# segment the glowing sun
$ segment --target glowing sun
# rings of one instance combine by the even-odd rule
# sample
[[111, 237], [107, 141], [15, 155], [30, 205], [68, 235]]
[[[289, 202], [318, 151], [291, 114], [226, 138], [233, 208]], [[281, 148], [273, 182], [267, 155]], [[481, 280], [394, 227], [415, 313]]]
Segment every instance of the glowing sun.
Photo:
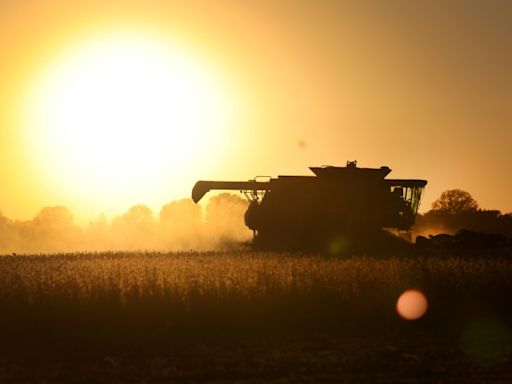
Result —
[[124, 34], [92, 39], [68, 49], [42, 71], [32, 88], [25, 112], [27, 140], [30, 144], [31, 158], [48, 177], [64, 188], [72, 186], [74, 191], [109, 198], [106, 202], [122, 201], [130, 204], [152, 194], [171, 192], [164, 190], [194, 171], [215, 159], [224, 149], [232, 115], [229, 98], [218, 77], [186, 51], [168, 41], [146, 36], [132, 36]]

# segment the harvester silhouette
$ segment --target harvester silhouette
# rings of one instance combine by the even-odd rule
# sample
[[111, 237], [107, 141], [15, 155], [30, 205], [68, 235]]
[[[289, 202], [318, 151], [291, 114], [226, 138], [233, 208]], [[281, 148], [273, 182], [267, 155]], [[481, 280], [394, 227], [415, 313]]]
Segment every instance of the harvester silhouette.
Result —
[[197, 203], [209, 190], [238, 190], [246, 195], [250, 203], [245, 215], [245, 224], [254, 232], [253, 247], [257, 249], [286, 250], [316, 250], [337, 253], [358, 250], [366, 250], [375, 246], [386, 246], [383, 228], [393, 228], [407, 232], [414, 224], [422, 193], [427, 181], [415, 179], [385, 179], [392, 169], [384, 166], [379, 168], [357, 168], [357, 161], [347, 162], [346, 167], [325, 166], [309, 168], [315, 176], [280, 176], [263, 181], [258, 178], [247, 181], [198, 181], [192, 191], [192, 200]]

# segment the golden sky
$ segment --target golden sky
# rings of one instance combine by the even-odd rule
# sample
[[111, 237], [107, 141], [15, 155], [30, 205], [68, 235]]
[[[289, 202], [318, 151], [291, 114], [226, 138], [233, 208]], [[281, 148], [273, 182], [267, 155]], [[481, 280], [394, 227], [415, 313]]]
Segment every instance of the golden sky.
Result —
[[512, 181], [510, 177], [512, 126], [512, 1], [471, 1], [188, 1], [4, 0], [0, 2], [0, 211], [11, 218], [30, 219], [42, 206], [65, 204], [82, 219], [102, 213], [120, 213], [141, 202], [157, 210], [168, 201], [188, 196], [196, 179], [248, 179], [257, 175], [308, 174], [308, 165], [341, 165], [356, 158], [361, 166], [376, 167], [386, 165], [393, 169], [392, 177], [429, 179], [423, 203], [423, 211], [446, 189], [460, 188], [469, 191], [483, 207], [512, 211]]

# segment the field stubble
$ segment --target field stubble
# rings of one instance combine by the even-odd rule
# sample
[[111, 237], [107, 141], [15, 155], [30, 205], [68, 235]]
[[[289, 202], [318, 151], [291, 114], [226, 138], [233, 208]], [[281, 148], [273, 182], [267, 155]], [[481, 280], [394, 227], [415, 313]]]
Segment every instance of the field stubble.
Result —
[[[0, 258], [0, 304], [3, 309], [0, 326], [2, 356], [9, 361], [36, 361], [43, 354], [54, 362], [50, 366], [83, 367], [88, 358], [93, 362], [83, 377], [89, 380], [99, 371], [107, 381], [124, 377], [138, 367], [152, 378], [199, 381], [257, 378], [263, 380], [298, 377], [320, 380], [319, 374], [326, 374], [326, 379], [358, 377], [373, 372], [373, 382], [381, 372], [408, 372], [412, 379], [421, 373], [446, 370], [466, 372], [471, 367], [499, 366], [499, 371], [481, 371], [486, 375], [498, 375], [510, 364], [510, 328], [512, 311], [509, 302], [512, 292], [512, 261], [505, 257], [410, 257], [382, 258], [364, 257], [336, 258], [317, 255], [253, 252], [164, 253], [146, 252], [131, 253], [112, 252], [49, 255], [5, 256]], [[417, 322], [407, 322], [396, 315], [395, 304], [400, 293], [409, 288], [420, 289], [429, 300], [429, 311]], [[441, 365], [435, 356], [445, 356], [446, 363]], [[498, 340], [488, 348], [485, 339]], [[18, 377], [15, 368], [8, 374]], [[239, 375], [226, 376], [228, 371]]]

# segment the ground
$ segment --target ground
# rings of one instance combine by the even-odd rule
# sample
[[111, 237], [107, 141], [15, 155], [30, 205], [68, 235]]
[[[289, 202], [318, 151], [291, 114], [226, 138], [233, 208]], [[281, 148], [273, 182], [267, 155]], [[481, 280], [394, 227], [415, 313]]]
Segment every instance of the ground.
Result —
[[[512, 319], [509, 298], [512, 291], [512, 259], [490, 254], [468, 257], [412, 256], [404, 258], [379, 258], [373, 257], [333, 258], [315, 255], [256, 253], [196, 253], [174, 254], [146, 253], [110, 253], [42, 256], [0, 257], [0, 303], [4, 313], [0, 318], [0, 383], [44, 382], [95, 383], [353, 383], [512, 383]], [[397, 316], [394, 306], [399, 293], [410, 287], [421, 289], [429, 300], [429, 310], [420, 320], [408, 321]]]

